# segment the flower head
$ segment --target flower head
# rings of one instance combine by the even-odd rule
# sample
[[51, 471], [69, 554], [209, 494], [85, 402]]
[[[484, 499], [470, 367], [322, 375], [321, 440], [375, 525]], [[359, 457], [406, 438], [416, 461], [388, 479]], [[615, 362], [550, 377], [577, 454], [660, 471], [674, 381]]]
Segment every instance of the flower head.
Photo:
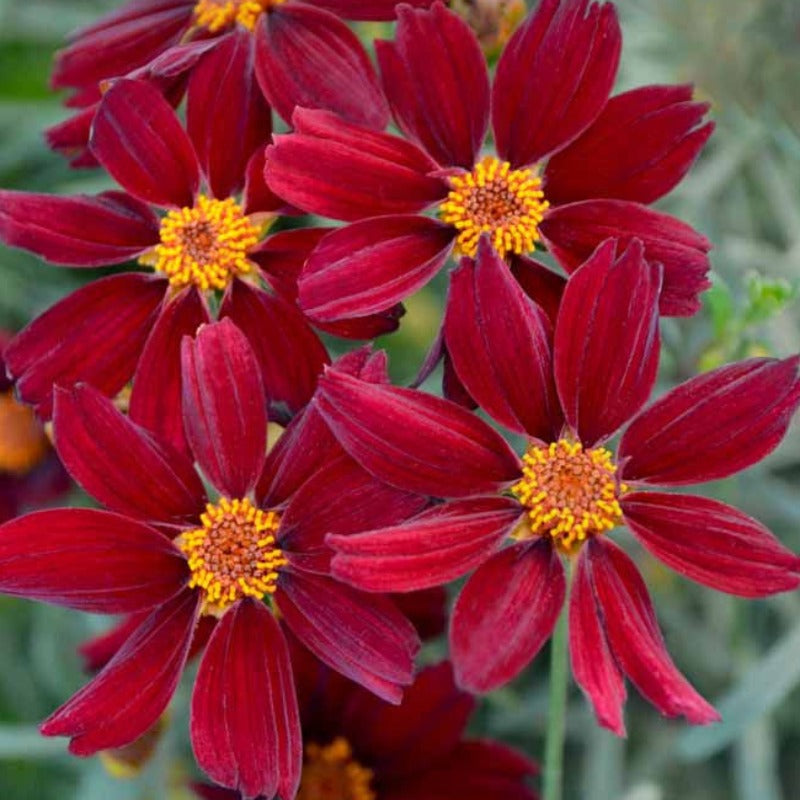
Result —
[[[717, 715], [675, 668], [661, 639], [646, 588], [633, 562], [611, 539], [623, 524], [650, 552], [681, 573], [711, 587], [749, 597], [760, 597], [800, 586], [800, 561], [755, 520], [720, 502], [689, 494], [654, 491], [653, 486], [673, 487], [726, 477], [760, 460], [779, 443], [800, 400], [799, 358], [745, 360], [691, 379], [646, 406], [655, 381], [659, 355], [658, 308], [663, 269], [646, 263], [639, 241], [620, 251], [618, 241], [606, 241], [568, 280], [553, 329], [548, 316], [525, 295], [486, 238], [475, 260], [464, 259], [452, 276], [443, 336], [454, 368], [469, 395], [502, 425], [528, 438], [525, 454], [519, 459], [500, 434], [459, 405], [412, 390], [367, 385], [331, 369], [323, 379], [317, 405], [343, 445], [365, 468], [393, 485], [447, 499], [406, 523], [350, 537], [329, 537], [335, 550], [334, 574], [370, 591], [403, 591], [446, 582], [474, 570], [456, 602], [450, 626], [451, 651], [459, 683], [472, 690], [488, 691], [513, 678], [536, 654], [551, 634], [567, 593], [562, 558], [573, 564], [575, 575], [569, 608], [571, 656], [576, 680], [588, 694], [602, 724], [622, 734], [625, 675], [663, 713], [703, 724]], [[609, 441], [623, 425], [625, 430], [616, 448]], [[502, 318], [487, 312], [502, 307]]]

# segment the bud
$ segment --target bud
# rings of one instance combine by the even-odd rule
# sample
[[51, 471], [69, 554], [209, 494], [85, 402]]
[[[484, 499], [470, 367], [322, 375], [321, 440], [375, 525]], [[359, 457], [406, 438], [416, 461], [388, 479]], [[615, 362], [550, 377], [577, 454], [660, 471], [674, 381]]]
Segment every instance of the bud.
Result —
[[527, 9], [524, 0], [452, 0], [451, 7], [454, 11], [464, 18], [476, 34], [487, 57], [491, 62], [497, 58], [508, 40], [525, 17]]

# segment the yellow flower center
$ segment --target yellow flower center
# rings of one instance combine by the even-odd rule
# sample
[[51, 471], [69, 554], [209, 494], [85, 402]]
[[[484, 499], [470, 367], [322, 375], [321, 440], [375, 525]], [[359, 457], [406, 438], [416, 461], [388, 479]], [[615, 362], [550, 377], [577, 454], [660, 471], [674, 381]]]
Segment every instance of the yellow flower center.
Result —
[[235, 24], [239, 24], [252, 31], [261, 15], [269, 8], [281, 4], [287, 0], [199, 0], [196, 4], [194, 10], [195, 24], [206, 29], [211, 33], [216, 33]]
[[510, 490], [527, 509], [527, 518], [522, 526], [515, 531], [514, 538], [525, 539], [535, 536], [549, 536], [560, 551], [566, 554], [573, 554], [588, 537], [601, 534], [614, 528], [621, 521], [622, 513], [618, 497], [629, 488], [618, 482], [611, 452], [604, 448], [584, 450], [581, 444], [562, 439], [547, 446], [532, 444], [523, 458], [523, 477]]
[[189, 586], [203, 589], [203, 613], [218, 615], [243, 597], [261, 599], [276, 591], [279, 570], [288, 563], [282, 552], [275, 544], [275, 536], [280, 524], [280, 516], [274, 512], [257, 509], [247, 498], [231, 500], [223, 498], [216, 504], [209, 504], [200, 519], [202, 527], [184, 532], [176, 542], [187, 557], [192, 574]]
[[21, 475], [28, 473], [44, 459], [49, 449], [48, 440], [32, 409], [19, 403], [14, 397], [12, 391], [0, 392], [0, 472]]
[[451, 190], [439, 210], [442, 221], [458, 229], [456, 248], [459, 253], [468, 256], [475, 256], [481, 235], [486, 233], [499, 254], [504, 258], [508, 253], [525, 254], [533, 251], [540, 237], [538, 228], [549, 205], [541, 188], [541, 180], [532, 169], [512, 170], [509, 163], [487, 155], [470, 173], [449, 177]]
[[244, 213], [241, 207], [232, 199], [218, 200], [201, 195], [194, 207], [172, 210], [162, 219], [160, 229], [160, 243], [140, 258], [140, 262], [166, 275], [171, 285], [180, 289], [193, 285], [203, 291], [225, 289], [233, 277], [250, 273], [254, 268], [247, 255], [259, 240], [260, 230]]
[[353, 759], [351, 746], [346, 739], [339, 737], [325, 747], [312, 743], [306, 746], [301, 782], [297, 800], [376, 800], [376, 795], [371, 786], [374, 773]]

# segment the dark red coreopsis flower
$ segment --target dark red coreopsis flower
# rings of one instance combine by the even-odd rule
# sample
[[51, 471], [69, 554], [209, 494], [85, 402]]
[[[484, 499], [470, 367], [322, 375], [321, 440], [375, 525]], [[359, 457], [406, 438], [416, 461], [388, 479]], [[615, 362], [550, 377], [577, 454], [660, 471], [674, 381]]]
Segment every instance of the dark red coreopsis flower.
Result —
[[[129, 271], [96, 280], [67, 296], [32, 322], [7, 348], [6, 359], [20, 397], [47, 419], [52, 413], [52, 386], [85, 382], [113, 397], [133, 378], [130, 412], [132, 420], [152, 429], [186, 452], [180, 419], [179, 352], [181, 338], [212, 318], [212, 304], [221, 318], [229, 317], [251, 338], [272, 403], [273, 416], [284, 421], [307, 403], [328, 353], [294, 304], [295, 274], [324, 231], [309, 229], [282, 232], [262, 238], [278, 202], [263, 185], [258, 130], [251, 127], [253, 120], [241, 116], [205, 117], [203, 124], [189, 125], [188, 136], [168, 103], [149, 84], [123, 79], [106, 92], [93, 127], [92, 148], [106, 169], [127, 191], [65, 197], [0, 190], [0, 239], [9, 244], [27, 249], [58, 265], [93, 267], [138, 260], [141, 271]], [[356, 334], [373, 335], [374, 321], [360, 321]]]
[[[271, 124], [269, 105], [288, 122], [295, 105], [333, 110], [354, 122], [382, 130], [390, 114], [367, 53], [356, 36], [342, 20], [393, 20], [395, 0], [131, 0], [72, 36], [69, 45], [57, 54], [50, 85], [73, 90], [67, 105], [80, 109], [73, 117], [46, 131], [50, 146], [73, 158], [73, 166], [91, 166], [98, 163], [86, 144], [103, 89], [111, 79], [128, 76], [149, 80], [177, 104], [186, 90], [190, 117], [208, 115], [222, 128], [234, 104], [244, 104], [248, 114], [260, 118], [267, 130]], [[427, 6], [432, 0], [414, 0], [414, 5]]]
[[[658, 302], [663, 270], [644, 261], [638, 241], [620, 253], [614, 240], [604, 243], [567, 283], [553, 332], [546, 314], [523, 293], [507, 267], [485, 239], [475, 260], [465, 259], [453, 275], [445, 334], [456, 372], [470, 393], [493, 418], [527, 438], [527, 449], [520, 459], [499, 434], [478, 417], [454, 403], [412, 390], [367, 384], [333, 369], [321, 380], [317, 405], [344, 447], [369, 471], [397, 487], [448, 499], [407, 522], [347, 538], [332, 536], [334, 575], [373, 592], [411, 590], [452, 580], [473, 570], [454, 607], [450, 628], [451, 653], [460, 685], [486, 692], [517, 676], [549, 638], [566, 597], [564, 557], [575, 572], [569, 609], [573, 675], [592, 701], [601, 724], [623, 734], [624, 675], [663, 713], [702, 724], [717, 719], [716, 713], [690, 685], [669, 659], [645, 585], [632, 561], [606, 534], [624, 524], [645, 548], [675, 570], [709, 587], [752, 598], [796, 588], [800, 583], [800, 561], [755, 520], [716, 499], [659, 490], [723, 478], [754, 464], [779, 444], [800, 401], [799, 356], [781, 360], [760, 358], [734, 363], [686, 381], [642, 409], [654, 386], [659, 356]], [[608, 440], [626, 424], [614, 456]]]
[[[465, 728], [475, 705], [474, 698], [455, 687], [451, 665], [444, 663], [422, 670], [405, 694], [402, 706], [390, 706], [324, 666], [300, 647], [292, 647], [292, 659], [298, 691], [305, 749], [302, 776], [297, 800], [487, 800], [536, 800], [527, 780], [536, 772], [536, 765], [507, 746], [494, 741], [465, 739]], [[238, 800], [238, 794], [198, 784], [194, 789], [203, 800]]]
[[[484, 233], [535, 299], [561, 290], [562, 278], [529, 256], [543, 243], [570, 273], [607, 237], [642, 240], [647, 258], [664, 266], [661, 312], [667, 315], [690, 315], [698, 311], [698, 293], [707, 288], [709, 242], [683, 222], [647, 207], [680, 182], [713, 130], [713, 123], [701, 124], [708, 104], [693, 102], [691, 86], [647, 86], [609, 98], [619, 60], [621, 37], [614, 6], [581, 0], [543, 0], [505, 46], [492, 84], [478, 40], [463, 20], [439, 3], [425, 10], [399, 5], [396, 40], [376, 43], [383, 85], [402, 137], [371, 131], [324, 111], [296, 110], [293, 133], [276, 137], [267, 152], [267, 182], [278, 195], [305, 211], [351, 223], [327, 236], [310, 256], [299, 281], [301, 307], [314, 319], [326, 322], [385, 310], [425, 284], [453, 252], [473, 257]], [[494, 151], [482, 150], [491, 116]]]
[[4, 351], [13, 334], [0, 329], [0, 523], [16, 516], [21, 510], [49, 502], [68, 491], [71, 483], [52, 447], [42, 425], [32, 410], [16, 399], [12, 382], [6, 377]]
[[[70, 750], [80, 756], [127, 745], [151, 728], [165, 709], [177, 685], [201, 618], [217, 621], [203, 652], [193, 691], [191, 733], [197, 762], [216, 782], [241, 791], [244, 796], [293, 796], [301, 774], [302, 744], [288, 649], [275, 615], [319, 658], [390, 702], [399, 702], [403, 687], [411, 683], [418, 636], [390, 600], [361, 593], [329, 577], [330, 555], [322, 542], [326, 531], [360, 530], [399, 521], [422, 508], [420, 498], [382, 484], [343, 453], [313, 407], [299, 415], [266, 457], [267, 403], [256, 358], [243, 334], [228, 319], [202, 328], [195, 339], [185, 337], [182, 344], [183, 412], [191, 456], [184, 455], [123, 415], [107, 398], [85, 385], [57, 392], [54, 421], [57, 451], [77, 482], [109, 510], [67, 509], [39, 512], [13, 521], [0, 528], [0, 592], [98, 613], [147, 614], [96, 677], [41, 725], [43, 734], [71, 736]], [[194, 462], [218, 495], [208, 496]]]

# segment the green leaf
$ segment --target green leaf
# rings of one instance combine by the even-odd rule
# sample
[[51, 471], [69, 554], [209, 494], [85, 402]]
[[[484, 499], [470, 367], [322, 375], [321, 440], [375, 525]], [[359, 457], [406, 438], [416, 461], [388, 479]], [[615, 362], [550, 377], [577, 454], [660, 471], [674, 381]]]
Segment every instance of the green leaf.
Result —
[[0, 725], [0, 759], [28, 760], [33, 759], [51, 759], [58, 756], [67, 756], [67, 740], [43, 737], [39, 732], [36, 727], [24, 725]]

